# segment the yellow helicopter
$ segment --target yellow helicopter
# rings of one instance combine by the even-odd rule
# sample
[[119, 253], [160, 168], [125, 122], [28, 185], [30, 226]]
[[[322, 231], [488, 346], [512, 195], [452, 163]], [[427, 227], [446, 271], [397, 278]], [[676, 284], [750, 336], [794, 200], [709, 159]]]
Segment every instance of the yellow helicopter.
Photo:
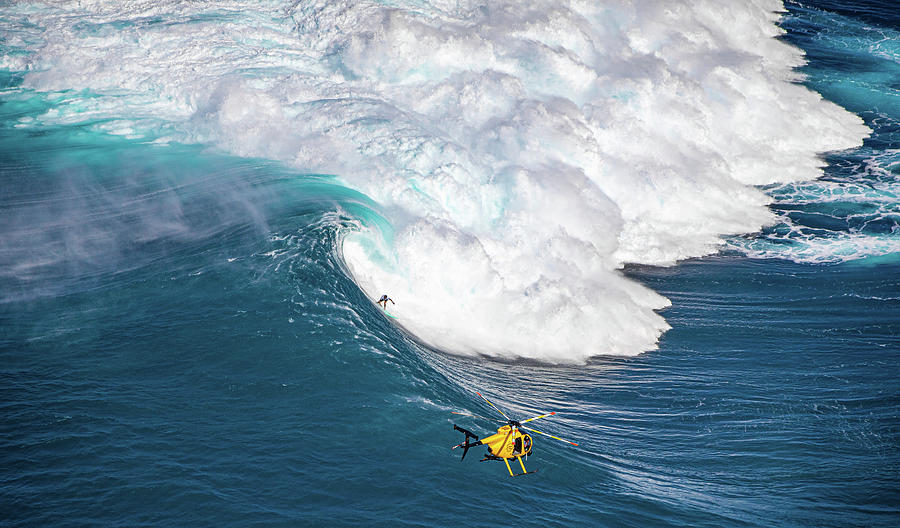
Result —
[[[519, 430], [523, 429], [546, 436], [577, 446], [579, 444], [521, 425], [524, 423], [557, 414], [552, 412], [519, 421], [510, 419], [506, 414], [482, 395], [476, 392], [486, 402], [503, 416], [506, 423], [498, 429], [496, 433], [480, 440], [478, 436], [473, 433], [454, 424], [454, 429], [465, 434], [465, 441], [450, 448], [455, 449], [460, 447], [464, 449], [461, 459], [462, 461], [465, 457], [469, 448], [480, 445], [486, 445], [488, 450], [484, 457], [481, 461], [492, 460], [503, 460], [511, 476], [519, 476], [537, 471], [526, 471], [522, 458], [528, 456], [532, 452], [533, 445], [532, 436]], [[509, 459], [517, 459], [522, 469], [522, 473], [514, 474], [509, 463]], [[452, 412], [455, 414], [504, 423], [504, 421], [461, 412]], [[469, 441], [474, 438], [474, 442]]]

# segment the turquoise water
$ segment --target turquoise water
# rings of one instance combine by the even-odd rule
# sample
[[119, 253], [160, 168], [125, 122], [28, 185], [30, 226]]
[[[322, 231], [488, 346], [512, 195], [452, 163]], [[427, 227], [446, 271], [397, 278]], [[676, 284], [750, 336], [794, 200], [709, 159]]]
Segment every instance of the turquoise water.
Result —
[[[807, 50], [806, 84], [861, 116], [874, 132], [861, 148], [829, 154], [824, 179], [769, 187], [780, 221], [756, 234], [736, 237], [718, 254], [665, 267], [627, 265], [625, 275], [672, 300], [660, 313], [672, 327], [659, 339], [659, 348], [632, 357], [594, 356], [584, 365], [446, 354], [391, 323], [349, 277], [339, 241], [371, 228], [390, 236], [390, 217], [381, 205], [334, 176], [313, 174], [272, 159], [230, 154], [210, 145], [111, 135], [93, 121], [22, 126], [69, 100], [19, 92], [20, 74], [9, 74], [0, 111], [0, 466], [0, 525], [16, 526], [485, 526], [507, 523], [536, 526], [896, 526], [900, 501], [900, 261], [897, 257], [897, 165], [896, 49], [870, 46], [871, 31], [897, 31], [890, 22], [789, 3], [785, 39]], [[492, 417], [476, 390], [516, 418], [557, 411], [534, 427], [579, 443], [577, 448], [538, 436], [526, 466], [537, 474], [510, 479], [500, 462], [479, 462], [474, 451], [462, 463], [449, 447], [463, 440], [451, 424], [486, 434], [491, 423], [450, 414], [456, 410]]]

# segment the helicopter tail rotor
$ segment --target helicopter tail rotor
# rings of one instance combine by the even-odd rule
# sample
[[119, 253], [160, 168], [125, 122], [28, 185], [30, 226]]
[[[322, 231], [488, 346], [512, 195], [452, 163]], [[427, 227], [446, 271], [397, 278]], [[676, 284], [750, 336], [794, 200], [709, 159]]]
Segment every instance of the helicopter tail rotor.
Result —
[[[464, 449], [461, 459], [461, 462], [465, 457], [469, 448], [474, 446], [481, 445], [481, 443], [478, 436], [473, 433], [454, 424], [454, 430], [460, 431], [466, 435], [464, 443], [459, 444], [452, 447], [451, 450], [459, 447], [463, 447]], [[469, 442], [470, 438], [474, 438], [475, 442], [471, 443]]]

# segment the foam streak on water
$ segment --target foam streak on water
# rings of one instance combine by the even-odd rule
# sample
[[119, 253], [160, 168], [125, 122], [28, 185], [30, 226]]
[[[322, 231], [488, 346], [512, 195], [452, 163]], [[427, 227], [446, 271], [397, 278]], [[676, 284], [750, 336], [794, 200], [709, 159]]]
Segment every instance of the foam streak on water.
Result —
[[669, 325], [654, 310], [667, 306], [669, 300], [619, 274], [624, 263], [663, 264], [716, 251], [724, 234], [750, 233], [776, 221], [766, 194], [754, 186], [805, 181], [821, 176], [821, 152], [856, 147], [869, 132], [860, 119], [797, 83], [803, 53], [778, 39], [780, 1], [636, 2], [466, 2], [232, 1], [203, 3], [92, 0], [53, 3], [19, 2], [5, 9], [2, 24], [7, 37], [0, 65], [23, 76], [10, 97], [41, 95], [54, 103], [43, 115], [22, 117], [20, 128], [72, 123], [131, 138], [212, 144], [234, 154], [277, 159], [305, 171], [333, 174], [378, 202], [391, 228], [371, 226], [346, 236], [340, 252], [357, 283], [372, 298], [389, 291], [403, 326], [426, 342], [452, 352], [526, 357], [555, 362], [577, 362], [598, 354], [633, 355], [652, 348]]
[[[812, 63], [802, 69], [809, 76], [808, 84], [830, 99], [840, 102], [861, 116], [874, 132], [860, 148], [829, 157], [825, 176], [817, 181], [772, 185], [765, 190], [775, 199], [773, 209], [779, 214], [779, 221], [759, 234], [731, 239], [728, 244], [751, 256], [786, 258], [799, 262], [834, 263], [897, 254], [900, 250], [900, 95], [895, 83], [900, 71], [900, 34], [895, 23], [890, 23], [895, 10], [880, 7], [850, 12], [848, 16], [801, 4], [790, 4], [791, 12], [781, 24], [790, 31], [787, 38], [805, 49]], [[838, 11], [847, 11], [846, 7], [837, 5]]]

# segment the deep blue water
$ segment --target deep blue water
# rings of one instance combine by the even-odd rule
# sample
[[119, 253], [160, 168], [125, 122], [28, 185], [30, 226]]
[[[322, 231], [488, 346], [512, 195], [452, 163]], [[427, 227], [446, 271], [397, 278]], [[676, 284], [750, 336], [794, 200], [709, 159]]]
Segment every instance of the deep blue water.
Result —
[[[872, 3], [863, 14], [824, 3], [787, 4], [786, 39], [808, 51], [807, 85], [863, 117], [874, 133], [861, 149], [829, 155], [825, 178], [815, 183], [773, 188], [774, 206], [791, 220], [740, 240], [769, 258], [751, 258], [735, 250], [665, 268], [631, 266], [625, 272], [673, 301], [662, 313], [671, 326], [656, 350], [629, 358], [597, 357], [586, 365], [560, 366], [456, 357], [421, 345], [389, 322], [347, 276], [336, 250], [341, 234], [360, 222], [380, 222], [376, 204], [325, 176], [302, 174], [267, 160], [231, 157], [199, 146], [160, 145], [106, 136], [79, 125], [50, 125], [38, 131], [11, 126], [20, 116], [40, 113], [47, 101], [5, 101], [0, 108], [0, 480], [0, 526], [485, 526], [505, 523], [532, 526], [897, 526], [900, 517], [900, 259], [892, 252], [848, 260], [806, 261], [823, 240], [840, 247], [852, 233], [850, 253], [897, 237], [896, 156], [900, 148], [896, 41], [889, 53], [860, 44], [860, 33], [897, 27], [889, 5]], [[461, 463], [448, 447], [462, 440], [451, 424], [486, 432], [490, 424], [449, 414], [453, 409], [491, 416], [476, 389], [517, 418], [552, 410], [559, 414], [534, 427], [579, 443], [577, 448], [539, 437], [526, 466], [539, 472], [511, 480], [497, 461], [480, 463], [473, 452]], [[835, 189], [866, 189], [862, 200], [816, 200]], [[774, 256], [779, 246], [789, 246], [799, 262]]]

